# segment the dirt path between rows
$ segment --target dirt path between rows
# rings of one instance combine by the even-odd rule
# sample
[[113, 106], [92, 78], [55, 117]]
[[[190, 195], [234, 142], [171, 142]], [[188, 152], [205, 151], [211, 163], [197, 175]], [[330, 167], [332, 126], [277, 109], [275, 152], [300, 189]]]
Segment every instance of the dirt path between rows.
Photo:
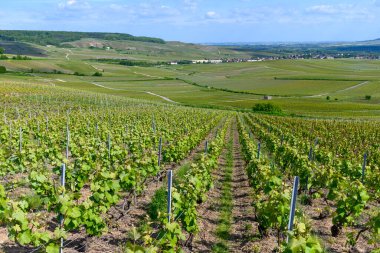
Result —
[[239, 134], [236, 128], [236, 123], [233, 130], [234, 134], [233, 151], [234, 165], [232, 181], [233, 203], [232, 215], [233, 217], [232, 225], [230, 235], [231, 235], [230, 242], [230, 252], [249, 252], [251, 247], [249, 244], [254, 222], [254, 211], [252, 205], [252, 189], [249, 184], [249, 179], [245, 169], [246, 165], [242, 154], [241, 145], [239, 141]]
[[[233, 174], [232, 179], [233, 207], [231, 211], [232, 217], [231, 224], [231, 228], [229, 232], [229, 238], [227, 242], [229, 250], [229, 252], [251, 252], [252, 244], [250, 240], [254, 232], [254, 211], [252, 205], [252, 189], [249, 184], [249, 180], [245, 168], [246, 164], [243, 158], [236, 122], [233, 122], [232, 129], [232, 136], [228, 133], [226, 141], [233, 137]], [[217, 244], [221, 239], [215, 234], [220, 221], [220, 202], [225, 175], [224, 169], [227, 164], [225, 158], [228, 151], [225, 147], [219, 160], [219, 168], [214, 172], [215, 188], [209, 194], [207, 202], [198, 210], [201, 217], [200, 232], [194, 241], [192, 252], [212, 252], [213, 246]]]
[[[224, 169], [228, 163], [225, 158], [228, 151], [225, 145], [218, 160], [218, 167], [212, 173], [214, 181], [214, 188], [208, 193], [207, 200], [197, 209], [199, 217], [199, 226], [200, 232], [195, 237], [192, 246], [192, 250], [186, 249], [186, 252], [196, 252], [200, 253], [211, 252], [212, 246], [216, 244], [219, 240], [215, 233], [219, 220], [220, 209], [220, 205], [219, 201], [221, 197], [222, 186], [224, 177]], [[230, 132], [228, 129], [225, 140], [227, 142], [230, 137]]]

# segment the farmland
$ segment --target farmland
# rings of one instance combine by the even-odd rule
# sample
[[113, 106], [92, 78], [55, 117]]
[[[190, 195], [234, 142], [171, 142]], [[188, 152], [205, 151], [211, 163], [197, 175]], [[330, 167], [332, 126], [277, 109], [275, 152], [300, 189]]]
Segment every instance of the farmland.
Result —
[[[380, 111], [379, 103], [380, 64], [378, 60], [337, 59], [333, 60], [282, 60], [255, 62], [214, 64], [160, 65], [144, 67], [138, 66], [125, 66], [115, 63], [100, 62], [95, 59], [121, 59], [126, 58], [141, 61], [162, 62], [183, 59], [197, 59], [219, 57], [212, 52], [218, 51], [218, 48], [206, 47], [201, 50], [193, 45], [181, 44], [177, 52], [173, 51], [176, 46], [172, 44], [158, 45], [167, 48], [164, 50], [146, 42], [141, 42], [139, 47], [130, 43], [117, 42], [116, 48], [126, 47], [133, 48], [131, 54], [124, 55], [117, 49], [106, 50], [88, 48], [91, 43], [88, 39], [84, 41], [69, 42], [76, 47], [70, 48], [34, 45], [38, 50], [43, 50], [48, 57], [32, 57], [32, 60], [1, 60], [0, 64], [6, 67], [9, 73], [0, 76], [0, 80], [22, 80], [35, 83], [43, 82], [64, 87], [69, 87], [86, 91], [90, 90], [107, 94], [166, 102], [160, 96], [179, 103], [192, 106], [209, 107], [224, 109], [249, 110], [254, 104], [263, 102], [263, 95], [271, 95], [273, 99], [271, 102], [279, 106], [288, 114], [328, 118], [335, 117], [349, 117], [378, 118]], [[223, 48], [226, 52], [225, 57], [250, 57], [247, 55], [240, 55]], [[96, 72], [101, 72], [101, 77], [91, 76]], [[145, 50], [152, 53], [143, 55]], [[201, 51], [203, 55], [193, 53]], [[364, 98], [371, 95], [370, 100]], [[144, 49], [141, 43], [146, 43]], [[165, 50], [173, 53], [167, 54]], [[159, 96], [151, 95], [152, 92]]]
[[[16, 37], [45, 55], [32, 55], [30, 59], [13, 59], [11, 54], [0, 62], [8, 71], [0, 75], [0, 252], [71, 252], [316, 252], [380, 252], [380, 157], [378, 140], [380, 136], [378, 124], [380, 113], [380, 62], [376, 60], [355, 59], [313, 60], [274, 60], [212, 64], [162, 64], [167, 61], [222, 57], [250, 57], [245, 51], [175, 42], [163, 42], [154, 38], [121, 36], [126, 40], [103, 38], [112, 35], [96, 34], [97, 38], [85, 38], [86, 34], [69, 34], [70, 40], [45, 38], [49, 43], [30, 44], [30, 37]], [[270, 104], [282, 110], [275, 116], [252, 112], [252, 106], [268, 102], [263, 95], [271, 96]], [[143, 62], [145, 66], [128, 66], [117, 63], [121, 59]]]
[[[2, 229], [1, 238], [10, 238], [2, 241], [3, 252], [57, 251], [61, 237], [66, 252], [100, 252], [106, 249], [113, 251], [131, 250], [143, 247], [150, 252], [160, 252], [185, 250], [195, 252], [207, 249], [217, 252], [234, 252], [242, 247], [247, 253], [255, 249], [266, 253], [275, 248], [290, 250], [303, 241], [316, 252], [328, 251], [339, 252], [354, 248], [368, 252], [378, 247], [379, 163], [376, 140], [380, 134], [376, 123], [294, 119], [178, 106], [91, 92], [75, 92], [69, 88], [65, 88], [14, 82], [1, 84], [3, 119], [1, 125], [1, 189], [0, 194]], [[293, 244], [285, 244], [293, 176], [298, 175], [300, 184]], [[166, 193], [166, 170], [174, 171], [172, 215], [168, 224], [165, 200], [158, 192]], [[66, 185], [60, 187], [60, 179], [64, 175]], [[237, 230], [248, 236], [235, 237]], [[364, 152], [369, 156], [362, 168]], [[356, 185], [354, 192], [348, 188], [348, 184]], [[215, 232], [202, 237], [210, 229]], [[233, 181], [236, 176], [242, 178], [237, 182]]]

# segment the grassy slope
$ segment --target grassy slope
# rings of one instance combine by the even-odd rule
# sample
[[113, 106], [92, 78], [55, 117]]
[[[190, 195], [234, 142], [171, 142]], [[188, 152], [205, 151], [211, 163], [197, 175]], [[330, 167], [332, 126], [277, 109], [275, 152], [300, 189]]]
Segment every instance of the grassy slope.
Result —
[[[45, 50], [50, 57], [44, 58], [36, 58], [30, 61], [18, 61], [12, 60], [0, 61], [0, 64], [13, 71], [28, 71], [32, 68], [38, 71], [48, 71], [58, 70], [66, 73], [65, 75], [45, 74], [38, 73], [34, 76], [24, 76], [9, 74], [0, 76], [0, 80], [28, 80], [34, 82], [44, 82], [79, 89], [159, 101], [164, 99], [145, 93], [150, 92], [167, 97], [177, 102], [199, 106], [220, 106], [228, 108], [237, 108], [250, 109], [255, 103], [264, 102], [261, 95], [241, 94], [194, 86], [178, 80], [165, 80], [165, 78], [179, 78], [205, 86], [263, 94], [279, 95], [285, 97], [274, 97], [272, 103], [278, 104], [288, 113], [328, 117], [342, 116], [346, 117], [369, 116], [380, 116], [380, 62], [367, 60], [288, 60], [210, 65], [205, 64], [152, 67], [129, 67], [118, 65], [101, 63], [86, 60], [102, 57], [109, 58], [120, 58], [122, 54], [119, 50], [106, 50], [82, 48], [67, 49], [63, 48], [36, 46]], [[168, 57], [166, 51], [162, 49], [161, 53], [157, 53], [157, 58], [153, 56], [143, 56], [147, 59], [162, 59]], [[93, 73], [104, 70], [103, 77], [91, 77]], [[363, 85], [353, 89], [344, 90], [365, 81], [369, 81]], [[73, 76], [74, 71], [88, 75], [84, 77]], [[368, 101], [363, 99], [365, 95], [371, 95], [372, 99]], [[190, 57], [197, 56], [189, 51], [185, 53]], [[136, 54], [144, 55], [141, 50], [136, 48]], [[304, 97], [319, 94], [324, 94], [319, 97]], [[93, 82], [101, 85], [107, 88], [95, 86]], [[144, 47], [148, 43], [136, 43]], [[327, 95], [331, 97], [330, 101], [325, 100]]]
[[[83, 39], [79, 41], [71, 42], [70, 44], [75, 47], [75, 51], [87, 52], [89, 54], [96, 52], [98, 58], [109, 58], [110, 55], [114, 58], [127, 58], [133, 60], [158, 61], [194, 60], [195, 59], [210, 59], [233, 58], [250, 58], [249, 54], [240, 52], [233, 50], [211, 46], [206, 46], [177, 42], [168, 42], [164, 44], [160, 44], [147, 42], [125, 41], [109, 41], [94, 39]], [[110, 47], [110, 50], [103, 49], [103, 47]], [[95, 49], [89, 49], [91, 45]]]

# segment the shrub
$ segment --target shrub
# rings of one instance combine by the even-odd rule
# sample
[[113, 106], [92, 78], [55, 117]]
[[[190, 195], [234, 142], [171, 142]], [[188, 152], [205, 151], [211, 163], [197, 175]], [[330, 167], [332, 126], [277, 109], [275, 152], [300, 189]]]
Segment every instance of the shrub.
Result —
[[32, 60], [32, 58], [26, 56], [16, 55], [18, 56], [13, 56], [12, 59], [15, 60]]
[[98, 72], [96, 72], [92, 75], [94, 76], [101, 77], [102, 75], [102, 73]]
[[192, 61], [188, 60], [181, 60], [176, 62], [181, 65], [182, 64], [192, 64]]
[[365, 98], [367, 100], [371, 100], [371, 95], [366, 95]]
[[4, 66], [0, 66], [0, 75], [2, 73], [6, 73], [6, 68]]
[[270, 103], [256, 103], [252, 109], [255, 112], [263, 112], [267, 113], [278, 114], [282, 113], [282, 111], [280, 107], [276, 105], [274, 105]]
[[86, 76], [83, 74], [78, 72], [74, 72], [74, 75], [79, 76]]
[[28, 208], [32, 209], [33, 210], [42, 210], [43, 208], [43, 201], [40, 196], [39, 196], [35, 194], [29, 194], [20, 198], [28, 203]]
[[159, 216], [159, 213], [164, 213], [166, 212], [167, 202], [167, 193], [165, 188], [160, 188], [160, 189], [156, 191], [154, 195], [150, 204], [148, 205], [147, 212], [149, 216], [152, 220], [157, 220]]
[[59, 70], [54, 69], [53, 72], [55, 74], [63, 74], [63, 72]]
[[330, 96], [328, 96], [327, 95], [326, 100], [330, 100]]

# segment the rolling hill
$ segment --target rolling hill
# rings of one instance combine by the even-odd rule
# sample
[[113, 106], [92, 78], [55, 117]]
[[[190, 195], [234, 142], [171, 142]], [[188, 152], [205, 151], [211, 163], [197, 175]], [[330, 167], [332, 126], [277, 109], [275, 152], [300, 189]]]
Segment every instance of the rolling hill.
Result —
[[[205, 59], [240, 58], [251, 58], [250, 54], [222, 47], [195, 44], [178, 42], [169, 42], [161, 39], [148, 37], [137, 37], [129, 34], [113, 33], [68, 32], [48, 31], [21, 31], [0, 30], [0, 47], [5, 48], [5, 52], [11, 54], [18, 54], [36, 56], [47, 56], [52, 54], [49, 48], [53, 47], [67, 49], [80, 49], [97, 50], [99, 51], [85, 52], [90, 57], [99, 54], [104, 58], [115, 58], [150, 61], [173, 61], [182, 60]], [[101, 54], [99, 50], [104, 50]]]

